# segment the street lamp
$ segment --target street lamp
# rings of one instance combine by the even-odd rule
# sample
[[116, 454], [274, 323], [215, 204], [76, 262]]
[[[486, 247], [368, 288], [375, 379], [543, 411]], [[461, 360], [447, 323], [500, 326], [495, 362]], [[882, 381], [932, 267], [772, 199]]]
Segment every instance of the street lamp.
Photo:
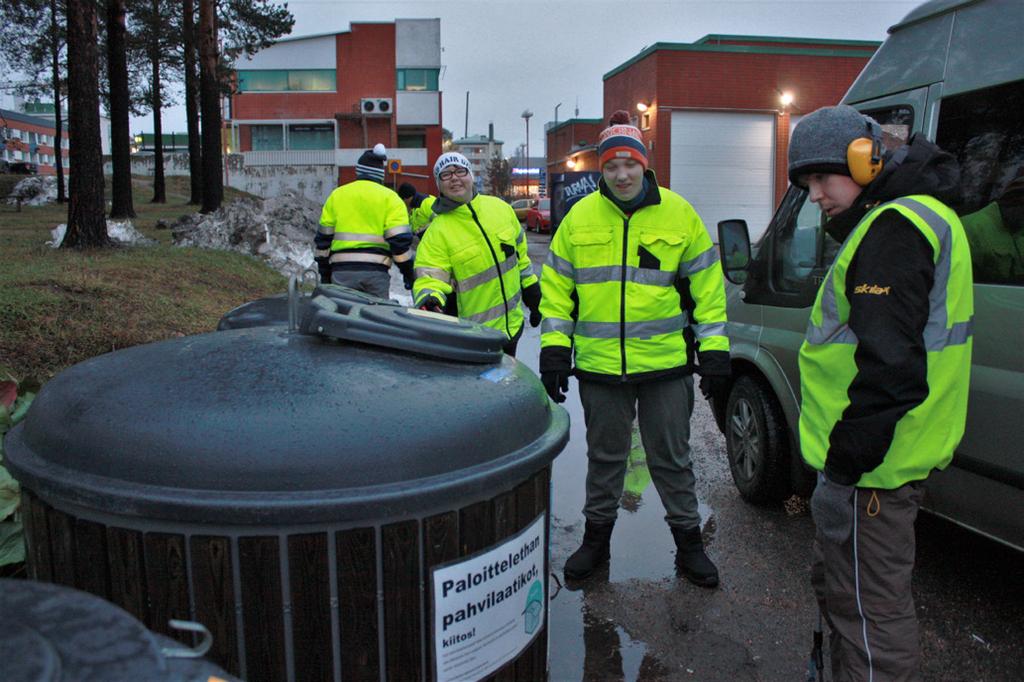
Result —
[[530, 179], [529, 166], [530, 161], [529, 152], [529, 119], [533, 116], [533, 112], [527, 109], [522, 112], [521, 116], [525, 120], [526, 126], [526, 144], [525, 148], [526, 158], [526, 165], [525, 169], [527, 180], [526, 186], [527, 188], [527, 195], [529, 196]]

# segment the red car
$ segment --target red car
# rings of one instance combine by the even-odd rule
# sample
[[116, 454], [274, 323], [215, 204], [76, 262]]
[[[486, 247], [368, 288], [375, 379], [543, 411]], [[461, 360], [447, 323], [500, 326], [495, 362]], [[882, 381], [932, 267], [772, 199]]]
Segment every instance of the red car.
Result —
[[541, 199], [533, 206], [528, 209], [526, 215], [526, 229], [541, 232], [550, 232], [550, 199]]

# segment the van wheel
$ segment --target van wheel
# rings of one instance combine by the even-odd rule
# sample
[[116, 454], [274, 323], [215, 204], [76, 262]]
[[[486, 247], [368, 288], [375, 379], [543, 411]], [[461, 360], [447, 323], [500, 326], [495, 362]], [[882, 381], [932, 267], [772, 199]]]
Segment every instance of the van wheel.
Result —
[[739, 378], [734, 384], [726, 406], [725, 431], [729, 464], [734, 481], [742, 497], [750, 503], [765, 504], [782, 501], [791, 495], [788, 439], [782, 411], [775, 398], [761, 382], [748, 375]]

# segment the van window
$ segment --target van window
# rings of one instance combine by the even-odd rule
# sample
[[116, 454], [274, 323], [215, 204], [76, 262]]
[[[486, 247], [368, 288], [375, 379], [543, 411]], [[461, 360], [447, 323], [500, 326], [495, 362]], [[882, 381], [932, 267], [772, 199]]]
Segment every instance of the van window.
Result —
[[1024, 109], [1024, 80], [944, 99], [941, 104], [937, 138], [938, 145], [956, 156], [960, 164], [961, 176], [959, 212], [971, 247], [975, 283], [1024, 285], [1024, 125], [1021, 113]]
[[[796, 192], [794, 187], [787, 196], [780, 213], [788, 211], [790, 216], [780, 226], [775, 238], [771, 270], [774, 289], [779, 292], [796, 293], [816, 288], [818, 283], [809, 283], [808, 279], [815, 268], [828, 268], [838, 252], [840, 244], [822, 230], [822, 215], [817, 206], [809, 201], [805, 191]], [[883, 146], [887, 152], [905, 145], [913, 129], [913, 111], [905, 105], [883, 109], [864, 111], [881, 125], [883, 132]], [[819, 240], [824, 240], [820, 250], [819, 256]]]

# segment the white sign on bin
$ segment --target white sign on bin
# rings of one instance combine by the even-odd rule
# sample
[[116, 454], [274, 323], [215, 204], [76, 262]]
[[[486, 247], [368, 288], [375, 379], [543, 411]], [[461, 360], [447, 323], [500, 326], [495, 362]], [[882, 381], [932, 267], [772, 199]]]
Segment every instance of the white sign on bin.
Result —
[[544, 562], [546, 542], [546, 514], [541, 514], [526, 529], [477, 555], [432, 570], [434, 617], [434, 660], [437, 681], [478, 680], [494, 672], [519, 655], [535, 639], [544, 621], [546, 585]]

